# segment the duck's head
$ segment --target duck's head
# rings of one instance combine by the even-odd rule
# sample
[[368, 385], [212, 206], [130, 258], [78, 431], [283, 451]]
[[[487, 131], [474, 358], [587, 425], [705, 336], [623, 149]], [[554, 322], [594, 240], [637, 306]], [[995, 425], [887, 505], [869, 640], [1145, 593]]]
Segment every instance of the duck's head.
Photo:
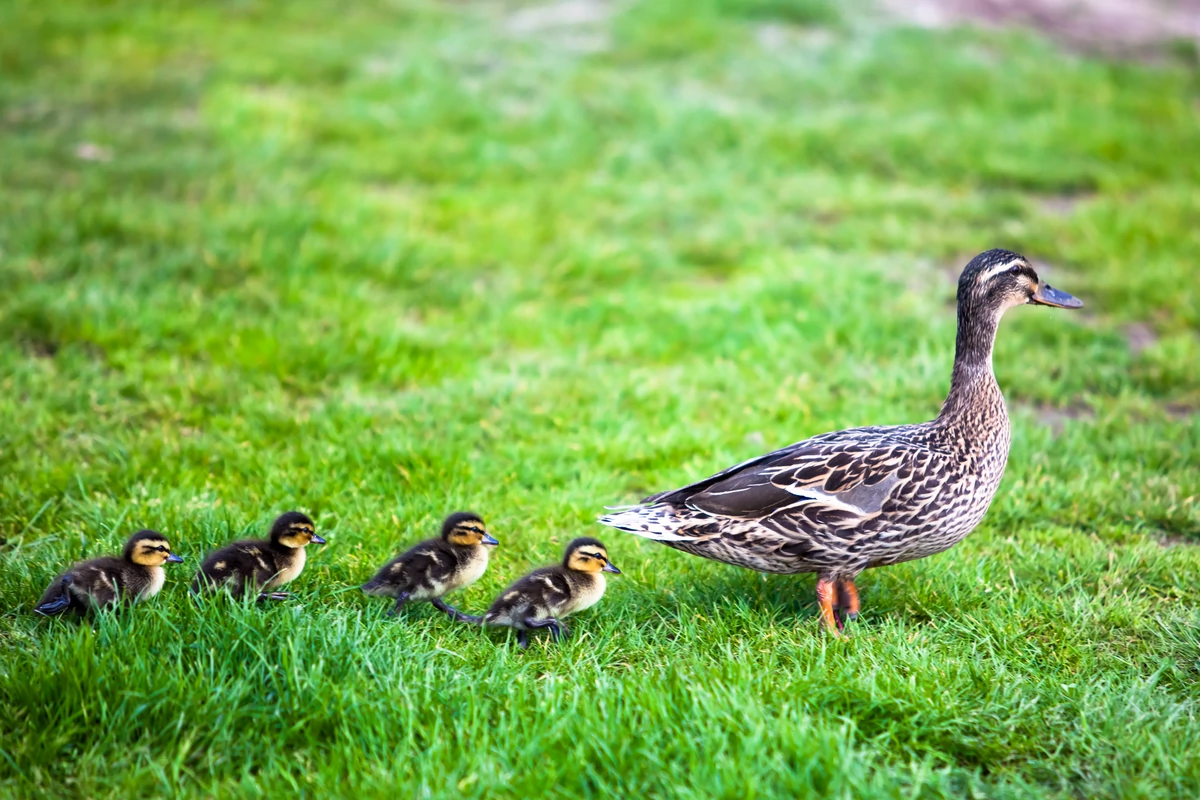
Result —
[[290, 511], [277, 518], [273, 524], [270, 535], [271, 541], [289, 548], [296, 549], [304, 547], [311, 543], [325, 544], [326, 540], [315, 534], [315, 524], [308, 516], [300, 512]]
[[989, 311], [995, 318], [1014, 305], [1032, 304], [1072, 309], [1083, 307], [1083, 303], [1072, 295], [1054, 288], [1041, 280], [1028, 260], [1019, 254], [1004, 249], [993, 249], [978, 255], [968, 263], [959, 280], [957, 297], [959, 308], [964, 310]]
[[590, 573], [607, 572], [620, 575], [620, 571], [609, 559], [606, 549], [603, 544], [594, 538], [582, 537], [574, 540], [567, 546], [564, 557], [563, 565], [568, 569], [581, 572]]
[[130, 563], [147, 567], [159, 567], [166, 563], [179, 563], [183, 561], [181, 557], [172, 553], [169, 543], [165, 536], [157, 531], [149, 530], [141, 530], [131, 536], [125, 546], [123, 553], [124, 560]]
[[441, 538], [450, 543], [457, 546], [498, 545], [498, 540], [488, 534], [486, 527], [481, 517], [471, 512], [457, 512], [447, 517], [443, 524]]

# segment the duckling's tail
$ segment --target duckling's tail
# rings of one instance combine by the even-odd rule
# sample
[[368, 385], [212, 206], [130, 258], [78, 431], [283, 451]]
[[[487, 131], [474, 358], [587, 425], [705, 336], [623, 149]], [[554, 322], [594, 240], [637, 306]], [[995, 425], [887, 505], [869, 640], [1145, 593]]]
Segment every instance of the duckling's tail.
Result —
[[705, 516], [701, 521], [694, 517], [695, 512], [667, 503], [654, 504], [608, 509], [614, 512], [600, 517], [597, 522], [643, 537], [664, 542], [690, 541], [695, 539], [703, 532], [694, 530], [698, 525], [711, 526], [712, 518]]

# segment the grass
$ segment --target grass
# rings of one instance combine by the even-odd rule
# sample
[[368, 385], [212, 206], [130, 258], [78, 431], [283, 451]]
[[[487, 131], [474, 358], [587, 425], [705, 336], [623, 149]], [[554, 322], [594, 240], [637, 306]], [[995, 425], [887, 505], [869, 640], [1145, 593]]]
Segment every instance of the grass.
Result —
[[[0, 795], [73, 797], [318, 795], [450, 797], [805, 797], [1159, 798], [1200, 796], [1200, 285], [1200, 115], [1195, 65], [1110, 63], [1064, 52], [1028, 33], [906, 30], [814, 0], [598, 3], [576, 22], [508, 3], [13, 2], [0, 8], [0, 616]], [[1015, 428], [1008, 472], [984, 524], [948, 554], [863, 575], [864, 618], [847, 642], [819, 635], [809, 577], [767, 577], [691, 557], [593, 525], [602, 508], [702, 476], [737, 460], [832, 428], [928, 419], [946, 390], [954, 337], [953, 276], [971, 255], [998, 245], [1038, 258], [1051, 282], [1085, 299], [1086, 314], [1019, 308], [1003, 322], [995, 360]], [[456, 600], [473, 611], [529, 566], [554, 560], [573, 535], [600, 534], [624, 572], [566, 645], [518, 651], [508, 636], [454, 625], [426, 606], [393, 620], [354, 588], [382, 561], [459, 507], [480, 511], [503, 543], [486, 577]], [[329, 545], [313, 553], [291, 603], [267, 609], [190, 601], [184, 588], [202, 553], [295, 507], [312, 512]], [[29, 609], [54, 572], [74, 559], [110, 552], [141, 526], [164, 530], [186, 559], [154, 602], [81, 625], [34, 618]]]

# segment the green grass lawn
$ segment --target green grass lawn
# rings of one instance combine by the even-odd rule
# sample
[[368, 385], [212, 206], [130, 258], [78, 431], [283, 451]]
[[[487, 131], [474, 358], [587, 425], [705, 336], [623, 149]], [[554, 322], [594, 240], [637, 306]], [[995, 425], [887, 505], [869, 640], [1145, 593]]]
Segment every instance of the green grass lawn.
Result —
[[[774, 797], [1198, 797], [1200, 777], [1200, 71], [1185, 59], [1116, 64], [1069, 53], [1028, 32], [914, 31], [814, 0], [712, 0], [524, 7], [505, 2], [12, 2], [0, 5], [0, 796], [281, 795], [380, 797]], [[1002, 323], [995, 363], [1014, 423], [1009, 470], [984, 524], [944, 555], [862, 575], [864, 617], [845, 642], [819, 633], [811, 576], [769, 577], [685, 555], [593, 523], [601, 511], [825, 430], [932, 418], [947, 389], [954, 340], [953, 279], [974, 253], [1005, 246], [1037, 259], [1050, 282], [1086, 300], [1083, 314], [1017, 308]], [[569, 643], [519, 651], [509, 634], [456, 625], [424, 604], [395, 619], [356, 589], [378, 565], [461, 507], [480, 512], [502, 543], [485, 578], [453, 600], [473, 612], [530, 566], [553, 561], [574, 535], [599, 535], [623, 571], [600, 606], [575, 618]], [[296, 507], [311, 513], [329, 544], [312, 552], [293, 601], [268, 608], [191, 601], [184, 590], [203, 553]], [[82, 624], [36, 618], [30, 608], [53, 575], [73, 560], [113, 552], [138, 527], [162, 529], [185, 558], [154, 602]]]

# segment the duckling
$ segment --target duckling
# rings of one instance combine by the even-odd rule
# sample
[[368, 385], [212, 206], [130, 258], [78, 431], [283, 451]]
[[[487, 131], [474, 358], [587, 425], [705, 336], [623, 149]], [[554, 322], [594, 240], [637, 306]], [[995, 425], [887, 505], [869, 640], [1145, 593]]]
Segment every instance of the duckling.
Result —
[[80, 616], [86, 614], [89, 609], [113, 605], [123, 599], [130, 603], [150, 599], [162, 589], [165, 580], [164, 563], [182, 563], [182, 558], [172, 553], [166, 537], [154, 530], [141, 530], [131, 536], [126, 543], [121, 557], [102, 557], [78, 563], [56, 578], [46, 590], [35, 609], [37, 613], [47, 616], [59, 615], [71, 611]]
[[388, 615], [395, 615], [409, 601], [429, 600], [433, 606], [459, 621], [478, 622], [479, 618], [464, 614], [445, 603], [441, 598], [450, 592], [467, 587], [478, 580], [486, 570], [489, 560], [489, 547], [498, 545], [499, 541], [487, 533], [483, 520], [476, 513], [457, 512], [444, 519], [440, 537], [423, 541], [384, 565], [371, 580], [361, 587], [366, 595], [394, 597], [396, 602]]
[[306, 562], [306, 546], [311, 543], [325, 544], [326, 540], [314, 533], [315, 523], [301, 512], [290, 511], [277, 518], [273, 524], [268, 540], [245, 540], [232, 543], [209, 554], [202, 564], [192, 584], [193, 593], [211, 592], [226, 587], [234, 597], [241, 598], [246, 591], [259, 591], [259, 600], [285, 600], [289, 593], [269, 591], [293, 581], [302, 571]]
[[610, 561], [604, 545], [594, 538], [582, 537], [572, 541], [566, 549], [562, 565], [537, 569], [512, 584], [496, 599], [483, 618], [483, 625], [512, 627], [518, 631], [518, 643], [524, 650], [528, 645], [528, 633], [531, 629], [548, 628], [554, 641], [569, 634], [569, 629], [560, 619], [593, 606], [603, 597], [606, 587], [605, 573], [620, 574], [620, 570]]

